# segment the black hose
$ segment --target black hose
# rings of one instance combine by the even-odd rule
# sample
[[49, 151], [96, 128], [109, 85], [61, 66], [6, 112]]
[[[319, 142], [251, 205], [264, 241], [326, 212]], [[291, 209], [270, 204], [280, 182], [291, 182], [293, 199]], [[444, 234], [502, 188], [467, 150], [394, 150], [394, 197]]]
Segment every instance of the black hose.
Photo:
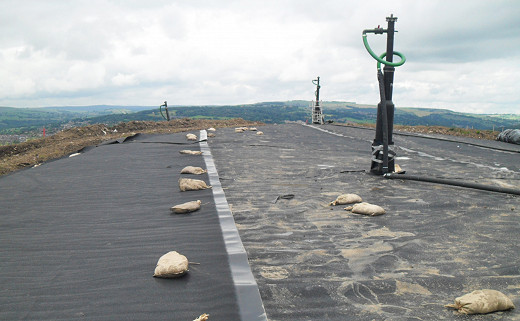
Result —
[[386, 97], [384, 83], [384, 77], [380, 69], [378, 69], [378, 74], [377, 76], [379, 84], [381, 104], [382, 118], [383, 142], [383, 166], [382, 170], [383, 174], [389, 173], [388, 166], [388, 122], [386, 104]]
[[411, 137], [418, 137], [428, 139], [445, 141], [459, 143], [468, 145], [473, 146], [485, 148], [500, 151], [502, 151], [514, 153], [520, 153], [520, 151], [509, 149], [504, 148], [487, 146], [488, 145], [474, 143], [451, 139], [438, 137], [433, 137], [408, 133], [395, 133], [394, 131], [394, 135], [408, 136]]
[[517, 195], [520, 195], [520, 190], [516, 189], [480, 184], [476, 183], [459, 181], [450, 179], [442, 179], [433, 177], [403, 174], [388, 173], [383, 176], [388, 179], [397, 179], [410, 180], [442, 184], [462, 187], [495, 192]]
[[167, 120], [167, 119], [164, 115], [162, 111], [162, 106], [164, 105], [161, 105], [160, 108], [160, 113], [163, 118], [163, 119]]
[[[488, 145], [466, 142], [458, 140], [438, 137], [433, 137], [410, 133], [397, 132], [393, 132], [393, 135], [405, 136], [421, 138], [435, 140], [453, 142], [473, 146], [485, 148], [493, 150], [508, 152], [513, 153], [520, 153], [520, 151], [516, 150], [497, 147], [488, 146]], [[367, 130], [373, 131], [376, 129], [367, 127], [359, 126], [348, 124], [342, 124], [337, 123], [331, 125], [333, 126], [344, 127], [348, 127]]]

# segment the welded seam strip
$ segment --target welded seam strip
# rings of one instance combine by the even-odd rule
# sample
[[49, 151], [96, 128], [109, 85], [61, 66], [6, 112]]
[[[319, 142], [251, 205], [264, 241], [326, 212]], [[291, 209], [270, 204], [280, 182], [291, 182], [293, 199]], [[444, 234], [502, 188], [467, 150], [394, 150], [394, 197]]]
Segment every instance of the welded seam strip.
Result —
[[[242, 243], [231, 212], [224, 192], [222, 188], [214, 162], [207, 141], [201, 141], [200, 145], [212, 189], [214, 199], [224, 240], [230, 263], [231, 272], [236, 291], [241, 320], [246, 321], [267, 321], [264, 307], [260, 295], [258, 287], [250, 268], [246, 251]], [[207, 137], [207, 132], [201, 129], [200, 134], [201, 140]]]

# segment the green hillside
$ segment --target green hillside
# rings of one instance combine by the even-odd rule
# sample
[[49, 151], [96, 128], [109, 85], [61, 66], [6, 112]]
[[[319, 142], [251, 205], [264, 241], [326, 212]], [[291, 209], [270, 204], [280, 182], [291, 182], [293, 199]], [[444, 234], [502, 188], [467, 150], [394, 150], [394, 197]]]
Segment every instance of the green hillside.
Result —
[[[42, 127], [46, 128], [49, 133], [68, 127], [90, 124], [102, 123], [110, 125], [128, 121], [158, 121], [163, 120], [158, 107], [142, 106], [118, 106], [101, 105], [97, 106], [67, 107], [21, 108], [0, 107], [0, 134], [16, 134], [34, 132], [41, 132]], [[214, 106], [172, 106], [168, 108], [171, 118], [197, 118], [220, 119], [241, 118], [253, 121], [261, 121], [267, 123], [281, 123], [287, 121], [307, 121], [310, 116], [310, 102], [300, 100], [281, 102], [265, 102], [253, 104]], [[460, 113], [442, 109], [404, 107], [406, 108], [396, 108], [394, 124], [407, 125], [422, 125], [482, 129], [520, 128], [520, 114], [496, 115], [488, 115]], [[326, 101], [321, 103], [325, 119], [337, 122], [375, 123], [377, 115], [377, 110], [375, 106], [367, 105], [360, 105], [352, 102]]]
[[69, 111], [51, 111], [38, 108], [22, 108], [0, 107], [0, 133], [9, 134], [31, 131], [45, 127], [51, 128], [58, 127], [62, 124], [73, 119], [79, 119], [82, 115], [81, 113]]

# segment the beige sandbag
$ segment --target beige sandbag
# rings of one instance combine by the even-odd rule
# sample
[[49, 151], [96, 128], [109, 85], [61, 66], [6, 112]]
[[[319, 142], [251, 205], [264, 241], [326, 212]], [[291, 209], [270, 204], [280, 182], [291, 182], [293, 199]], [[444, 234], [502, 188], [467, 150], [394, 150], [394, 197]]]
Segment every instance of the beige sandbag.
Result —
[[342, 194], [337, 197], [335, 201], [331, 202], [329, 205], [333, 206], [338, 205], [343, 205], [347, 204], [358, 203], [362, 202], [362, 198], [356, 194]]
[[209, 318], [209, 314], [203, 313], [205, 314], [203, 314], [196, 319], [192, 321], [207, 321]]
[[212, 127], [210, 128], [208, 128], [207, 131], [216, 131], [216, 129]]
[[195, 155], [202, 155], [203, 153], [202, 151], [186, 150], [182, 150], [178, 152], [182, 154]]
[[198, 200], [196, 201], [192, 201], [176, 205], [170, 208], [170, 210], [174, 213], [179, 214], [190, 213], [199, 210], [201, 207], [201, 202], [202, 201]]
[[208, 133], [207, 136], [208, 137], [216, 137], [216, 134], [212, 133]]
[[187, 140], [197, 141], [195, 140], [197, 140], [197, 136], [194, 134], [189, 133], [187, 134], [186, 135]]
[[235, 133], [240, 133], [244, 132], [244, 129], [242, 128], [235, 128]]
[[257, 131], [257, 128], [255, 127], [250, 127], [249, 130], [252, 131]]
[[262, 135], [265, 134], [261, 131], [257, 131], [256, 135], [257, 134], [258, 135]]
[[175, 251], [170, 251], [159, 258], [159, 259], [154, 272], [154, 277], [167, 278], [173, 278], [181, 276], [188, 272], [188, 259], [184, 256]]
[[181, 174], [194, 174], [199, 175], [207, 172], [208, 171], [201, 168], [202, 167], [186, 166], [181, 170]]
[[481, 290], [477, 290], [463, 296], [456, 298], [454, 304], [444, 305], [448, 307], [456, 309], [461, 313], [466, 314], [484, 314], [499, 311], [514, 309], [515, 307], [512, 301], [504, 294], [496, 290], [485, 289]]
[[188, 191], [201, 190], [211, 188], [211, 186], [208, 186], [204, 181], [200, 180], [184, 178], [180, 178], [179, 181], [179, 185], [180, 191]]
[[353, 205], [351, 210], [352, 212], [353, 213], [366, 215], [375, 216], [382, 215], [386, 213], [384, 209], [380, 206], [364, 202], [360, 203], [358, 203]]

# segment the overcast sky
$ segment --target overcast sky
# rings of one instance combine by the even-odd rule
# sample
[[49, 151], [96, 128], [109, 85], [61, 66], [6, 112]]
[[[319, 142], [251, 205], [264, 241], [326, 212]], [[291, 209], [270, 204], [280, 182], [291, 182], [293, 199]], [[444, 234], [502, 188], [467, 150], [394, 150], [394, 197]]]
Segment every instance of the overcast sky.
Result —
[[[90, 105], [96, 104], [157, 106], [167, 99], [169, 105], [240, 104], [268, 101], [313, 100], [315, 89], [310, 80], [321, 77], [321, 99], [348, 101], [366, 104], [377, 104], [379, 97], [376, 75], [376, 63], [364, 48], [361, 35], [363, 29], [387, 26], [386, 17], [392, 14], [398, 17], [396, 24], [395, 49], [406, 55], [407, 62], [396, 69], [393, 101], [397, 107], [421, 107], [444, 108], [462, 112], [489, 113], [520, 113], [520, 0], [389, 0], [385, 1], [323, 0], [187, 0], [183, 1], [139, 0], [33, 0], [0, 0], [0, 106], [23, 107]], [[386, 35], [370, 34], [368, 40], [377, 54], [385, 52]]]

